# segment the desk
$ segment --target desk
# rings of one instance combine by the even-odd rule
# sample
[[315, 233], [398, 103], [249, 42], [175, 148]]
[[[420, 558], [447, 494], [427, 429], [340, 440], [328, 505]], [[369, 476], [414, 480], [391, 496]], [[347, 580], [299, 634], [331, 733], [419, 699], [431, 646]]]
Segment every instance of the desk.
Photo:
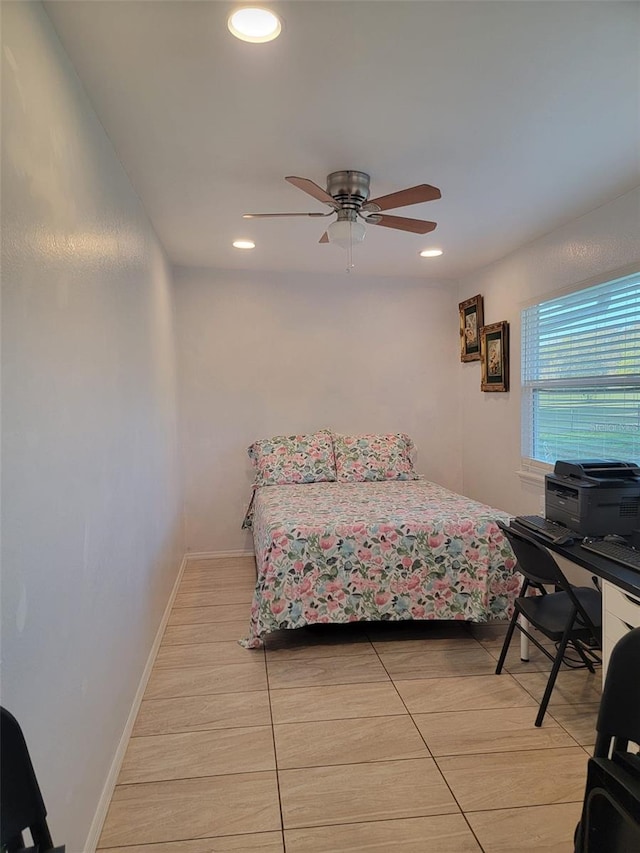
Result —
[[[586, 569], [587, 571], [623, 590], [635, 597], [640, 599], [640, 572], [639, 572], [584, 549], [578, 544], [570, 545], [558, 545], [545, 541], [542, 537], [534, 536], [534, 538], [550, 550]], [[523, 531], [531, 535], [525, 528], [517, 528]]]
[[[580, 566], [603, 581], [603, 679], [605, 674], [610, 652], [616, 641], [629, 629], [640, 626], [640, 573], [582, 548], [577, 544], [567, 544], [561, 545], [552, 543], [525, 527], [521, 527], [512, 521], [513, 526], [538, 542], [551, 551]], [[526, 637], [521, 633], [521, 656], [523, 660], [528, 660], [528, 642]]]

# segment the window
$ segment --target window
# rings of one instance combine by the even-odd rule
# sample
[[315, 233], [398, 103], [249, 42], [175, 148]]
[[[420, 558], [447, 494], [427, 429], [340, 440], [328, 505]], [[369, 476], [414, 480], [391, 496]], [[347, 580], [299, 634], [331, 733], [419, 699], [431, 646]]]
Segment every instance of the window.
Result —
[[559, 459], [615, 459], [640, 463], [640, 273], [558, 297], [526, 309], [522, 313], [522, 455], [528, 459], [551, 463]]

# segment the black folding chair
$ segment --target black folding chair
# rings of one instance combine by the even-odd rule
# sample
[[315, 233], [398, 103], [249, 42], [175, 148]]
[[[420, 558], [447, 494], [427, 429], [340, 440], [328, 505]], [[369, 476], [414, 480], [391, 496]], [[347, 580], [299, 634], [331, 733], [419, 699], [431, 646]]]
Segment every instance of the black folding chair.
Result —
[[[518, 597], [496, 669], [496, 675], [501, 673], [514, 632], [517, 627], [553, 664], [535, 722], [535, 726], [541, 727], [559, 670], [568, 647], [575, 649], [584, 666], [594, 673], [594, 661], [600, 663], [593, 651], [601, 649], [601, 637], [602, 605], [600, 592], [594, 587], [576, 587], [571, 585], [548, 550], [527, 535], [513, 527], [508, 527], [498, 520], [497, 524], [508, 538], [517, 561], [517, 569], [525, 578]], [[556, 644], [556, 654], [552, 655], [533, 634], [526, 630], [518, 620], [520, 615], [545, 636]], [[530, 587], [538, 591], [538, 595], [526, 595]], [[556, 592], [547, 592], [546, 586], [553, 586]]]
[[[16, 719], [5, 708], [0, 708], [0, 848], [8, 853], [64, 853], [65, 847], [54, 847], [46, 819], [47, 813], [23, 733]], [[23, 834], [24, 830], [29, 830], [34, 847], [25, 847]]]
[[640, 628], [635, 628], [622, 637], [613, 649], [607, 672], [596, 726], [597, 734], [594, 756], [588, 760], [586, 786], [582, 816], [575, 833], [575, 853], [638, 853], [640, 849], [640, 756], [637, 751], [640, 740]]

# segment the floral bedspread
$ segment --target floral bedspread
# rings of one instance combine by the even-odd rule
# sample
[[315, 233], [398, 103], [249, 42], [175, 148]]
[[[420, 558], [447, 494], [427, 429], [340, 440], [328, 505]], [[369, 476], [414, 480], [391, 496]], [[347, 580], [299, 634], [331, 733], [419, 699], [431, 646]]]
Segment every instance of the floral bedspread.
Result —
[[416, 619], [465, 620], [480, 622], [509, 618], [521, 582], [509, 544], [494, 520], [508, 520], [509, 515], [424, 480], [396, 482], [320, 483], [297, 485], [267, 486], [257, 489], [254, 506], [253, 530], [258, 576], [252, 605], [249, 637], [241, 642], [248, 648], [260, 647], [264, 635], [274, 630], [320, 623]]

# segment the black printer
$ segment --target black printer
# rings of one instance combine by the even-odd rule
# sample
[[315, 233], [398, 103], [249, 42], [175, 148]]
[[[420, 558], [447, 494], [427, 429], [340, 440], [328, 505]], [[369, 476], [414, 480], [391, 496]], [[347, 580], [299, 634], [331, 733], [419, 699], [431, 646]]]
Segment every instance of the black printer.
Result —
[[611, 460], [584, 460], [580, 461], [556, 461], [553, 473], [547, 474], [545, 478], [545, 515], [548, 520], [560, 523], [582, 536], [601, 537], [612, 534], [627, 536], [640, 527], [640, 467], [634, 463]]

